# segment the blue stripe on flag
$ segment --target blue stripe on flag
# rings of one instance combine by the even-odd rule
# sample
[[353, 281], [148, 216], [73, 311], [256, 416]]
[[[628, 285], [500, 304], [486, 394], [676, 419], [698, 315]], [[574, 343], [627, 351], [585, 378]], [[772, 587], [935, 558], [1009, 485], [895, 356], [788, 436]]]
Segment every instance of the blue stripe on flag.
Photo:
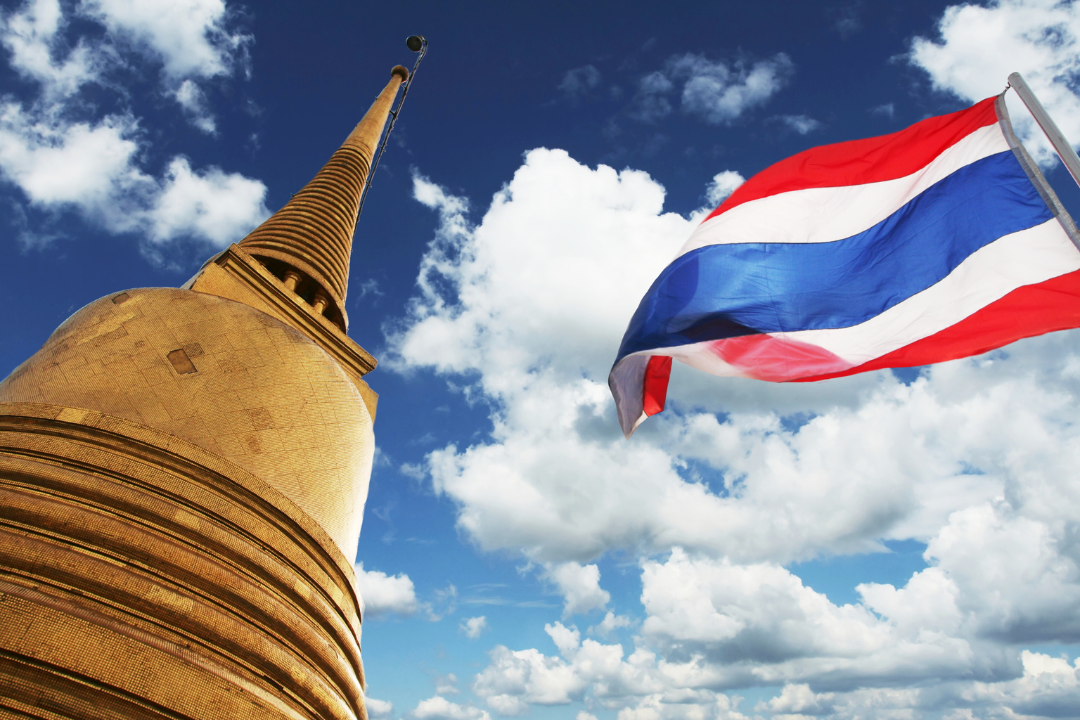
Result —
[[1005, 151], [967, 165], [932, 186], [871, 229], [846, 239], [823, 243], [747, 243], [704, 246], [679, 257], [661, 273], [640, 304], [627, 329], [618, 357], [641, 351], [760, 333], [849, 327], [864, 322], [940, 281], [975, 251], [1004, 236], [1045, 222], [1053, 216], [1011, 151]]

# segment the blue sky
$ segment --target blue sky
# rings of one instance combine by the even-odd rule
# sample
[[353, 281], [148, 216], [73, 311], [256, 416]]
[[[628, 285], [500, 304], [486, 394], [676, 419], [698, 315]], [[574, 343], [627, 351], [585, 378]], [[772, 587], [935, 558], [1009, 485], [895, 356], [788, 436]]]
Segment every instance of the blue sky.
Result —
[[[623, 441], [605, 380], [622, 332], [644, 290], [678, 250], [700, 216], [747, 176], [812, 145], [883, 134], [1000, 92], [1010, 71], [1022, 71], [1069, 138], [1080, 141], [1080, 6], [1043, 0], [1010, 0], [965, 6], [930, 1], [697, 3], [245, 3], [232, 0], [34, 0], [0, 3], [0, 249], [0, 376], [34, 352], [73, 310], [119, 288], [180, 285], [214, 252], [241, 237], [312, 177], [348, 133], [397, 64], [413, 65], [404, 37], [423, 33], [431, 44], [358, 224], [348, 300], [350, 335], [382, 361], [368, 380], [381, 396], [376, 424], [378, 452], [356, 561], [366, 605], [363, 644], [373, 718], [472, 720], [522, 716], [584, 720], [721, 720], [731, 718], [948, 718], [1080, 717], [1080, 484], [1080, 336], [1073, 331], [1025, 341], [981, 357], [926, 368], [793, 386], [708, 377], [676, 366], [666, 412]], [[1075, 215], [1080, 194], [1017, 107], [1017, 129]]]

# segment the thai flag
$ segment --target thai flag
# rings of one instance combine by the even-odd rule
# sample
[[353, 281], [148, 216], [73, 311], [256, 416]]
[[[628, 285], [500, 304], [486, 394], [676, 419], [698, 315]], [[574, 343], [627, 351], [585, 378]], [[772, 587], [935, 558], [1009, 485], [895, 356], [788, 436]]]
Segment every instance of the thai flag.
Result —
[[624, 433], [628, 436], [647, 416], [663, 411], [672, 357], [711, 374], [782, 382], [819, 380], [884, 368], [924, 365], [978, 354], [1022, 338], [1080, 326], [1080, 233], [1011, 129], [1002, 95], [956, 113], [930, 118], [892, 135], [813, 148], [770, 167], [748, 180], [702, 222], [676, 257], [651, 286], [630, 321], [609, 378]]

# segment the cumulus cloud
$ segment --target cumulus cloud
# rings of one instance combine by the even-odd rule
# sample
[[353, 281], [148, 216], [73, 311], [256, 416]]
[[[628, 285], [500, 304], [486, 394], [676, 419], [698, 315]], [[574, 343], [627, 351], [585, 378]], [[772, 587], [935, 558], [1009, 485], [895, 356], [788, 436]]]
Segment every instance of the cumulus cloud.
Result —
[[755, 708], [758, 712], [767, 711], [775, 713], [810, 715], [817, 716], [831, 714], [835, 707], [830, 701], [835, 697], [834, 693], [818, 694], [813, 692], [808, 684], [787, 684], [783, 687], [780, 695], [771, 699], [767, 702], [761, 702]]
[[557, 586], [565, 601], [563, 616], [568, 617], [574, 614], [584, 613], [605, 607], [610, 600], [610, 594], [599, 586], [600, 575], [598, 566], [594, 564], [584, 565], [572, 562], [549, 564], [545, 569], [545, 576]]
[[[949, 6], [938, 21], [936, 38], [918, 37], [913, 40], [908, 60], [928, 74], [935, 89], [948, 93], [972, 103], [1003, 91], [1010, 73], [1020, 72], [1064, 133], [1075, 144], [1080, 143], [1080, 96], [1076, 93], [1080, 76], [1080, 4], [1055, 0], [995, 0], [984, 5], [965, 4]], [[1006, 96], [1018, 134], [1041, 165], [1056, 164], [1056, 156], [1043, 135], [1011, 91]]]
[[[560, 150], [534, 150], [480, 217], [472, 218], [468, 201], [417, 175], [414, 196], [437, 213], [438, 231], [422, 261], [417, 291], [406, 316], [388, 329], [389, 365], [400, 371], [437, 372], [491, 406], [490, 433], [464, 446], [448, 445], [428, 453], [423, 468], [436, 491], [456, 503], [459, 529], [482, 549], [517, 552], [544, 572], [562, 566], [595, 608], [609, 601], [583, 572], [607, 552], [628, 552], [641, 556], [643, 618], [634, 647], [600, 643], [559, 622], [547, 628], [558, 653], [498, 646], [473, 688], [495, 712], [514, 715], [536, 705], [601, 701], [629, 717], [736, 717], [739, 705], [725, 692], [750, 685], [783, 685], [774, 713], [829, 712], [838, 717], [1007, 708], [1057, 702], [1055, 673], [1039, 681], [1022, 658], [1022, 643], [1076, 642], [1080, 601], [1076, 542], [1080, 492], [1069, 479], [1080, 460], [1080, 356], [1077, 332], [1026, 340], [991, 355], [934, 366], [903, 382], [888, 371], [815, 384], [783, 385], [720, 379], [675, 367], [666, 411], [627, 443], [619, 434], [605, 380], [623, 329], [642, 294], [690, 233], [694, 221], [663, 211], [664, 189], [643, 172], [582, 165]], [[889, 539], [926, 542], [926, 567], [897, 585], [862, 583], [855, 603], [837, 605], [784, 567], [794, 561], [836, 554], [886, 552]], [[719, 202], [742, 178], [720, 172], [704, 192]]]
[[417, 720], [490, 720], [490, 714], [486, 711], [470, 706], [452, 703], [441, 696], [437, 695], [431, 698], [422, 701], [408, 714]]
[[477, 675], [472, 689], [492, 708], [505, 716], [525, 713], [530, 705], [555, 706], [581, 701], [586, 696], [608, 709], [619, 710], [618, 718], [742, 718], [735, 710], [738, 703], [723, 693], [680, 686], [678, 680], [665, 671], [663, 660], [647, 649], [637, 648], [628, 657], [620, 644], [606, 645], [591, 639], [582, 640], [577, 629], [556, 623], [544, 627], [558, 649], [558, 655], [547, 655], [536, 649], [514, 651], [499, 645], [490, 652], [491, 663]]
[[972, 694], [972, 705], [990, 708], [1005, 706], [1020, 716], [1062, 718], [1074, 716], [1080, 704], [1080, 659], [1071, 664], [1067, 660], [1025, 650], [1022, 654], [1023, 676], [1009, 682], [993, 684], [977, 683]]
[[141, 0], [83, 0], [80, 6], [81, 13], [102, 23], [112, 35], [161, 60], [165, 74], [172, 79], [195, 77], [207, 78], [232, 73], [236, 64], [244, 61], [243, 50], [253, 37], [230, 27], [230, 14], [223, 0], [174, 0], [164, 3]]
[[[1076, 522], [1064, 517], [1038, 519], [1007, 502], [1000, 501], [957, 511], [929, 544], [926, 554], [935, 566], [912, 577], [905, 587], [897, 591], [889, 585], [862, 585], [859, 589], [872, 609], [902, 625], [916, 628], [930, 625], [954, 633], [969, 625], [968, 633], [1013, 643], [1080, 642], [1080, 569], [1076, 552], [1069, 547]], [[1055, 530], [1053, 526], [1063, 521], [1068, 527]]]
[[10, 54], [12, 67], [24, 76], [39, 83], [47, 99], [53, 101], [70, 96], [87, 83], [96, 80], [112, 59], [98, 47], [81, 38], [62, 60], [54, 58], [59, 42], [59, 36], [68, 24], [68, 19], [63, 14], [59, 0], [29, 0], [19, 11], [0, 14], [0, 41]]
[[569, 70], [557, 88], [567, 97], [574, 98], [584, 96], [599, 85], [601, 80], [601, 72], [594, 66], [590, 64]]
[[[482, 549], [519, 552], [564, 592], [568, 617], [575, 602], [603, 608], [596, 558], [615, 551], [640, 556], [643, 618], [631, 646], [597, 641], [560, 622], [545, 627], [555, 649], [496, 647], [472, 687], [492, 711], [513, 716], [534, 706], [576, 703], [617, 711], [619, 720], [742, 717], [734, 688], [780, 686], [754, 709], [774, 716], [897, 717], [951, 713], [956, 717], [1068, 716], [1077, 698], [1077, 663], [1033, 652], [1032, 644], [1080, 642], [1080, 490], [1069, 479], [1080, 459], [1080, 333], [1061, 333], [1023, 341], [986, 356], [937, 365], [903, 381], [887, 371], [817, 384], [778, 385], [712, 377], [675, 367], [666, 411], [627, 443], [619, 437], [605, 378], [623, 329], [645, 289], [681, 246], [697, 220], [664, 212], [664, 189], [642, 172], [582, 166], [560, 150], [534, 150], [480, 216], [471, 216], [469, 203], [421, 176], [414, 180], [415, 197], [438, 213], [438, 231], [425, 256], [409, 313], [388, 331], [392, 368], [440, 373], [492, 407], [489, 436], [429, 452], [423, 466], [436, 491], [457, 504], [459, 529]], [[915, 39], [909, 57], [944, 89], [971, 101], [997, 92], [1007, 72], [1018, 68], [1070, 118], [1074, 75], [1074, 4], [1007, 0], [984, 6], [956, 6], [943, 14], [936, 39]], [[720, 124], [766, 101], [791, 75], [790, 59], [725, 66], [688, 55], [641, 79], [634, 105], [641, 120], [657, 120], [679, 108]], [[890, 539], [925, 542], [924, 567], [897, 584], [861, 583], [851, 603], [837, 604], [786, 568], [794, 561], [840, 554], [887, 552]], [[722, 202], [743, 180], [737, 172], [717, 173], [702, 193], [712, 205]], [[995, 88], [975, 88], [986, 67], [1027, 58], [1028, 65], [1003, 68]], [[630, 621], [610, 613], [588, 633], [605, 637]], [[811, 119], [789, 116], [792, 130], [813, 130]], [[871, 111], [889, 118], [896, 110], [887, 104]]]
[[133, 116], [109, 116], [96, 123], [43, 122], [41, 117], [17, 104], [8, 103], [0, 107], [0, 173], [23, 192], [31, 206], [48, 211], [75, 210], [86, 220], [111, 232], [137, 234], [155, 244], [188, 237], [222, 248], [242, 236], [269, 214], [264, 202], [266, 187], [259, 181], [213, 167], [195, 172], [186, 158], [174, 157], [161, 177], [155, 178], [144, 171], [139, 165], [140, 135]]
[[[1067, 718], [1080, 693], [1080, 663], [1028, 651], [1017, 654], [991, 644], [952, 637], [934, 617], [921, 626], [876, 616], [864, 604], [836, 606], [778, 566], [739, 566], [675, 551], [665, 563], [645, 562], [643, 602], [649, 615], [636, 647], [628, 656], [622, 644], [605, 644], [582, 637], [575, 627], [554, 623], [544, 627], [558, 653], [553, 655], [534, 648], [514, 650], [499, 645], [490, 652], [490, 662], [476, 677], [472, 690], [501, 715], [523, 715], [529, 707], [595, 703], [628, 718], [741, 718], [739, 699], [727, 690], [756, 685], [782, 685], [779, 694], [759, 702], [753, 710], [776, 717], [911, 717], [913, 712], [962, 711], [957, 717], [982, 717], [984, 712]], [[924, 593], [918, 600], [932, 604], [936, 599]], [[902, 682], [913, 687], [893, 689]]]
[[461, 621], [459, 627], [469, 639], [477, 639], [488, 627], [486, 616], [469, 617]]
[[613, 611], [608, 611], [605, 615], [604, 619], [597, 625], [589, 628], [588, 631], [591, 634], [598, 634], [602, 636], [607, 636], [619, 628], [629, 627], [632, 623], [631, 617], [626, 616], [616, 615]]
[[717, 207], [741, 185], [745, 182], [745, 178], [739, 173], [735, 171], [728, 170], [717, 174], [713, 178], [706, 188], [706, 200], [709, 205]]
[[[643, 173], [584, 167], [560, 151], [534, 150], [476, 228], [463, 213], [464, 203], [418, 180], [416, 192], [440, 210], [440, 233], [424, 260], [411, 316], [390, 335], [391, 366], [430, 367], [445, 374], [477, 373], [475, 389], [496, 403], [491, 440], [460, 449], [451, 445], [428, 454], [427, 466], [436, 490], [459, 503], [458, 525], [484, 549], [520, 549], [535, 561], [586, 563], [609, 549], [643, 547], [663, 551], [676, 545], [752, 561], [768, 558], [783, 562], [824, 553], [880, 550], [879, 538], [930, 537], [960, 500], [982, 502], [1002, 491], [1002, 480], [992, 469], [977, 475], [964, 469], [988, 465], [979, 453], [991, 449], [1000, 433], [988, 421], [980, 391], [973, 384], [967, 397], [942, 398], [927, 382], [906, 386], [885, 373], [811, 387], [780, 387], [684, 374], [671, 388], [673, 402], [728, 411], [724, 420], [709, 412], [671, 413], [641, 440], [626, 444], [617, 434], [605, 379], [622, 330], [643, 292], [676, 251], [693, 226], [684, 218], [662, 212], [663, 190]], [[804, 425], [786, 429], [778, 412], [761, 408], [786, 404], [792, 412], [814, 412]], [[693, 458], [695, 472], [687, 474], [679, 464]]]
[[[861, 685], [889, 684], [901, 678], [911, 681], [977, 677], [992, 680], [1009, 677], [1017, 669], [1011, 655], [970, 638], [956, 637], [956, 627], [947, 623], [919, 624], [882, 620], [863, 604], [837, 606], [783, 568], [770, 564], [736, 565], [724, 560], [693, 558], [676, 549], [666, 562], [644, 562], [642, 602], [648, 613], [642, 630], [668, 658], [667, 670], [689, 684], [718, 688], [765, 684], [811, 682], [817, 686], [850, 690]], [[921, 609], [924, 619], [936, 620], [935, 607], [940, 598], [928, 592], [917, 597], [929, 606]]]
[[113, 42], [160, 63], [166, 91], [176, 99], [191, 122], [199, 129], [210, 134], [215, 132], [216, 124], [199, 83], [212, 78], [231, 75], [238, 69], [246, 70], [248, 48], [253, 37], [236, 29], [232, 20], [233, 14], [222, 0], [177, 0], [167, 3], [152, 2], [147, 0], [84, 0], [78, 7], [81, 14], [102, 24], [107, 30]]
[[392, 702], [381, 700], [366, 696], [364, 701], [368, 716], [377, 720], [382, 720], [391, 716], [393, 711], [393, 706]]
[[[117, 79], [112, 75], [125, 65], [122, 43], [140, 38], [138, 46], [153, 49], [164, 61], [167, 75], [176, 80], [175, 96], [203, 130], [214, 130], [201, 88], [176, 73], [189, 72], [203, 78], [227, 72], [240, 42], [238, 34], [222, 40], [225, 5], [211, 2], [181, 3], [158, 12], [156, 3], [113, 0], [79, 5], [77, 10], [107, 26], [111, 32], [99, 42], [64, 35], [71, 20], [57, 0], [31, 0], [15, 11], [0, 15], [0, 40], [10, 54], [12, 66], [26, 79], [36, 83], [37, 95], [28, 102], [6, 97], [0, 100], [0, 176], [20, 190], [31, 207], [53, 213], [71, 211], [109, 232], [136, 234], [153, 246], [178, 239], [191, 239], [221, 247], [239, 238], [269, 214], [264, 203], [266, 188], [261, 182], [216, 168], [193, 170], [185, 157], [173, 157], [157, 177], [146, 170], [146, 142], [137, 117], [128, 110], [96, 117], [94, 105], [80, 102], [79, 92], [91, 84], [110, 91]], [[169, 32], [177, 34], [172, 45], [142, 26], [157, 23], [178, 9], [192, 13]], [[201, 23], [205, 48], [192, 41], [194, 23]], [[178, 52], [191, 53], [187, 60], [171, 59]]]
[[139, 203], [138, 197], [151, 195], [154, 190], [154, 181], [134, 164], [139, 145], [132, 138], [137, 129], [131, 117], [108, 117], [96, 124], [78, 123], [53, 125], [38, 123], [18, 104], [6, 103], [0, 111], [0, 165], [6, 178], [20, 187], [31, 203], [40, 207], [73, 206], [107, 226], [120, 231], [128, 229], [127, 207], [117, 207], [118, 203]]
[[264, 204], [266, 188], [260, 181], [250, 179], [236, 173], [226, 173], [214, 166], [200, 172], [194, 172], [186, 158], [178, 157], [173, 159], [166, 170], [164, 179], [147, 214], [148, 232], [154, 242], [163, 242], [182, 237], [198, 237], [206, 239], [216, 246], [224, 247], [260, 223], [268, 214]]
[[389, 575], [378, 570], [365, 571], [362, 563], [358, 563], [355, 567], [357, 588], [362, 600], [365, 620], [390, 614], [412, 615], [420, 609], [412, 580], [406, 574]]
[[209, 111], [206, 96], [203, 90], [191, 79], [185, 79], [177, 88], [174, 93], [176, 99], [194, 125], [201, 130], [209, 134], [216, 134], [216, 123], [211, 112]]
[[602, 678], [606, 687], [612, 683], [623, 683], [636, 679], [634, 667], [622, 661], [623, 649], [618, 645], [604, 645], [588, 639], [582, 643], [577, 628], [568, 628], [557, 622], [552, 625], [545, 625], [545, 630], [556, 645], [561, 656], [548, 656], [535, 649], [512, 651], [501, 645], [491, 650], [491, 664], [477, 675], [473, 688], [475, 693], [486, 700], [488, 705], [502, 714], [521, 714], [529, 704], [544, 705], [564, 705], [579, 699], [592, 681]]

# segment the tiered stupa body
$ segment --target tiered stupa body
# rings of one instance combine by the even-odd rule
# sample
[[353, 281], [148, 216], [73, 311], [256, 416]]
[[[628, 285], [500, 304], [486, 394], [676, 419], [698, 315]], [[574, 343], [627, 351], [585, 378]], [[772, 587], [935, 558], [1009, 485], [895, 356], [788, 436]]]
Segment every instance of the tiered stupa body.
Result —
[[64, 321], [42, 348], [0, 384], [0, 718], [87, 719], [349, 719], [365, 717], [360, 642], [361, 603], [354, 587], [353, 564], [374, 451], [373, 422], [377, 397], [362, 379], [376, 361], [347, 336], [344, 306], [352, 238], [361, 193], [380, 134], [407, 71], [399, 66], [365, 117], [318, 175], [283, 208], [243, 240], [211, 259], [185, 287], [126, 290], [95, 301]]

